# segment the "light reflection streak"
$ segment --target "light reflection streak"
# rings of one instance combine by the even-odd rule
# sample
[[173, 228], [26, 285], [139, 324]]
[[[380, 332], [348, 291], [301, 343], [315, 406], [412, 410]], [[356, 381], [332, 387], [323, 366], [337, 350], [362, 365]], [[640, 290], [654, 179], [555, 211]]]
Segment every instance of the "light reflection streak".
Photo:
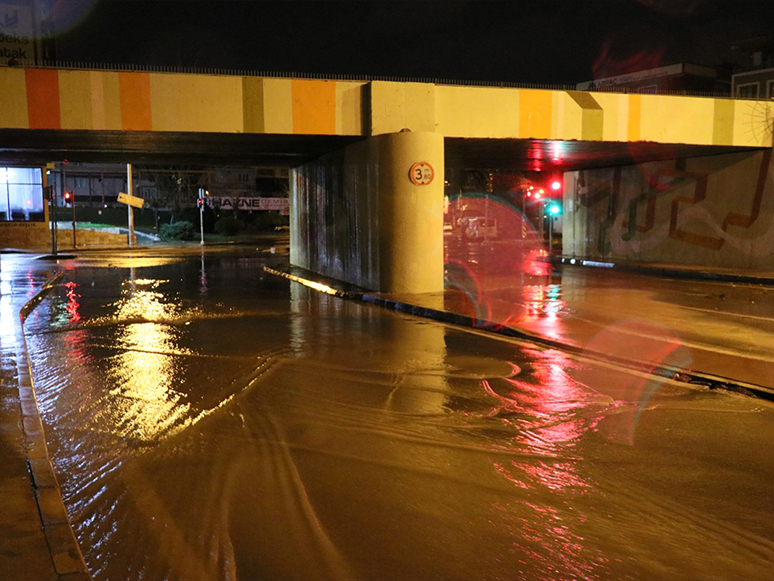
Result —
[[205, 268], [205, 261], [204, 252], [202, 252], [201, 257], [200, 278], [199, 282], [200, 284], [200, 295], [206, 295], [208, 290], [207, 283], [207, 276]]
[[567, 306], [562, 299], [559, 285], [551, 284], [544, 290], [546, 283], [539, 280], [548, 277], [552, 266], [546, 261], [548, 253], [541, 243], [540, 238], [524, 214], [508, 203], [490, 194], [472, 194], [449, 198], [449, 209], [445, 216], [445, 283], [446, 309], [480, 320], [484, 320], [503, 326], [540, 318], [550, 319], [553, 325], [559, 327], [559, 313]]
[[489, 508], [510, 532], [514, 552], [526, 552], [537, 578], [549, 581], [604, 577], [607, 562], [598, 550], [593, 550], [576, 531], [578, 522], [582, 522], [587, 518], [573, 500], [595, 489], [595, 484], [579, 471], [581, 453], [575, 451], [584, 437], [594, 430], [601, 417], [600, 411], [612, 405], [609, 398], [603, 399], [567, 374], [575, 365], [564, 353], [552, 350], [533, 352], [536, 362], [531, 380], [523, 381], [516, 377], [500, 379], [495, 387], [487, 379], [481, 382], [484, 391], [497, 402], [490, 416], [507, 418], [517, 411], [519, 433], [511, 442], [512, 446], [527, 452], [526, 457], [507, 461], [490, 459], [495, 472], [518, 491], [518, 501], [493, 503]]
[[81, 317], [78, 312], [80, 295], [76, 291], [78, 285], [73, 281], [69, 281], [64, 284], [67, 299], [66, 308], [67, 313], [69, 316], [69, 323], [74, 324], [81, 321]]
[[14, 340], [15, 336], [16, 321], [14, 319], [16, 316], [12, 301], [12, 294], [10, 292], [0, 295], [0, 336], [3, 340], [3, 342], [10, 342]]
[[[588, 343], [585, 348], [590, 352], [607, 354], [612, 357], [628, 357], [630, 353], [637, 353], [640, 360], [651, 366], [650, 370], [660, 365], [680, 369], [688, 369], [692, 361], [690, 350], [680, 338], [670, 330], [649, 323], [638, 321], [623, 321], [607, 328]], [[630, 374], [625, 383], [617, 387], [619, 404], [631, 407], [622, 426], [611, 422], [607, 427], [606, 435], [611, 439], [633, 445], [636, 428], [653, 395], [664, 385], [664, 380], [659, 375], [648, 373], [642, 375]]]
[[161, 302], [162, 294], [146, 290], [134, 290], [126, 293], [126, 297], [117, 305], [117, 317], [121, 320], [143, 320], [147, 322], [133, 323], [123, 326], [117, 339], [124, 350], [111, 361], [110, 378], [117, 386], [110, 393], [112, 400], [105, 408], [109, 418], [95, 418], [101, 426], [112, 426], [120, 437], [132, 437], [145, 441], [156, 441], [189, 413], [190, 404], [182, 402], [182, 395], [173, 389], [176, 371], [174, 361], [166, 352], [179, 352], [174, 327], [160, 322], [172, 319], [175, 314], [175, 307]]
[[560, 141], [550, 141], [551, 156], [553, 161], [558, 161], [562, 160], [564, 152], [564, 143]]

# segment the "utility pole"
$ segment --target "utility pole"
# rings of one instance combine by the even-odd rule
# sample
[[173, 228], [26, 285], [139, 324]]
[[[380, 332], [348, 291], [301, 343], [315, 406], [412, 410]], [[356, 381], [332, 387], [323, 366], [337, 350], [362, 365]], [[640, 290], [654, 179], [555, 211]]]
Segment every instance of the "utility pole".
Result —
[[76, 240], [76, 221], [75, 198], [75, 194], [73, 189], [72, 194], [71, 206], [72, 210], [72, 234], [73, 248], [75, 251], [76, 245], [77, 247]]
[[[134, 223], [133, 216], [133, 207], [127, 203], [128, 215], [128, 245], [129, 247], [133, 246]], [[132, 165], [127, 163], [127, 193], [129, 196], [133, 196], [132, 189]]]
[[[53, 185], [46, 185], [45, 188], [46, 195], [45, 196], [49, 211], [49, 219], [52, 242], [52, 255], [56, 256], [57, 252], [57, 238], [56, 215], [56, 190]], [[45, 183], [49, 183], [47, 179]]]

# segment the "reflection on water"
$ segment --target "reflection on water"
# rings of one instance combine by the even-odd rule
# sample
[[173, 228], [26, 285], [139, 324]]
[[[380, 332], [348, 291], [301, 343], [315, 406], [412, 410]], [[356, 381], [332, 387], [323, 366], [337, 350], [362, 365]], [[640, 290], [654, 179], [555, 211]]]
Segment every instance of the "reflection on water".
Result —
[[566, 308], [559, 285], [552, 282], [552, 268], [548, 261], [548, 253], [537, 233], [523, 213], [497, 197], [472, 195], [455, 197], [445, 215], [446, 232], [444, 248], [445, 254], [445, 309], [464, 315], [508, 327], [530, 324], [552, 337], [560, 336], [562, 322], [559, 316]]
[[110, 393], [113, 397], [110, 408], [102, 415], [95, 417], [95, 422], [102, 422], [113, 427], [120, 436], [131, 436], [147, 441], [154, 441], [188, 412], [190, 405], [181, 401], [182, 396], [173, 389], [175, 382], [174, 363], [164, 352], [176, 351], [175, 331], [167, 325], [152, 323], [126, 325], [118, 339], [123, 348], [121, 353], [112, 359], [109, 380], [114, 387]]
[[[651, 369], [659, 365], [678, 370], [689, 369], [692, 362], [690, 351], [673, 332], [653, 324], [637, 321], [624, 321], [608, 327], [587, 343], [586, 348], [588, 352], [605, 354], [611, 357], [627, 358], [634, 352]], [[607, 427], [608, 436], [613, 439], [633, 445], [637, 424], [652, 398], [666, 383], [665, 379], [656, 374], [632, 374], [625, 383], [618, 386], [618, 398], [629, 403], [628, 410], [616, 424], [609, 423]]]
[[[769, 493], [774, 464], [763, 443], [774, 437], [774, 410], [765, 403], [692, 391], [664, 380], [656, 390], [636, 383], [642, 376], [572, 358], [560, 352], [468, 333], [316, 292], [276, 277], [265, 278], [253, 258], [211, 261], [193, 258], [137, 272], [79, 268], [78, 285], [62, 286], [58, 295], [38, 308], [50, 318], [29, 326], [34, 372], [52, 450], [67, 505], [92, 574], [101, 580], [404, 579], [768, 579], [774, 557], [773, 496]], [[527, 299], [518, 314], [552, 322], [562, 298], [558, 287], [549, 287]], [[617, 438], [620, 427], [630, 425], [636, 411], [636, 438]], [[73, 353], [65, 342], [75, 337], [80, 347]], [[734, 482], [733, 496], [722, 483]]]

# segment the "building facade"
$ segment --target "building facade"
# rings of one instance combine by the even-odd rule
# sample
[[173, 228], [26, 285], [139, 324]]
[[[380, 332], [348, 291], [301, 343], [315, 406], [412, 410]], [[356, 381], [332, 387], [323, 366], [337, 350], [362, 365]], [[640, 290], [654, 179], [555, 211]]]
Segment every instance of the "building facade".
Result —
[[731, 47], [736, 51], [743, 53], [747, 60], [745, 70], [732, 75], [732, 89], [734, 97], [758, 99], [774, 99], [774, 36], [767, 36], [738, 42]]
[[639, 93], [665, 94], [676, 93], [705, 94], [719, 96], [731, 95], [731, 70], [723, 67], [711, 67], [686, 63], [679, 63], [660, 67], [578, 83], [576, 89], [585, 91], [600, 90], [612, 90]]

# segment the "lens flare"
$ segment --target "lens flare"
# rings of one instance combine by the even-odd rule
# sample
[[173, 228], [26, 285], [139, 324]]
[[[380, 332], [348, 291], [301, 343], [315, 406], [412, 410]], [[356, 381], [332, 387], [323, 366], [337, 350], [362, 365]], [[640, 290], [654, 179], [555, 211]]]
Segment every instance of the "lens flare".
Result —
[[[546, 260], [547, 252], [541, 240], [541, 235], [533, 224], [539, 223], [539, 213], [544, 207], [524, 190], [521, 211], [503, 199], [489, 194], [467, 194], [450, 198], [444, 224], [445, 272], [445, 309], [479, 320], [487, 320], [504, 326], [515, 324], [526, 317], [532, 317], [530, 303], [525, 297], [523, 290], [546, 281], [537, 279], [549, 275], [551, 267]], [[551, 313], [558, 312], [563, 306], [563, 301], [556, 301], [557, 306], [552, 306]]]
[[94, 9], [100, 0], [55, 0], [41, 3], [41, 21], [45, 23], [53, 23], [56, 35], [68, 32], [74, 29], [84, 21]]
[[[644, 321], [624, 321], [610, 326], [600, 333], [585, 346], [588, 353], [605, 355], [614, 358], [634, 359], [645, 362], [651, 370], [659, 366], [665, 366], [679, 370], [688, 368], [692, 361], [691, 353], [673, 331]], [[664, 379], [655, 374], [649, 373], [642, 375], [627, 375], [624, 384], [610, 386], [612, 396], [623, 406], [628, 407], [628, 413], [620, 416], [624, 420], [608, 427], [607, 434], [613, 441], [621, 441], [633, 446], [635, 431], [653, 396], [664, 386]]]

